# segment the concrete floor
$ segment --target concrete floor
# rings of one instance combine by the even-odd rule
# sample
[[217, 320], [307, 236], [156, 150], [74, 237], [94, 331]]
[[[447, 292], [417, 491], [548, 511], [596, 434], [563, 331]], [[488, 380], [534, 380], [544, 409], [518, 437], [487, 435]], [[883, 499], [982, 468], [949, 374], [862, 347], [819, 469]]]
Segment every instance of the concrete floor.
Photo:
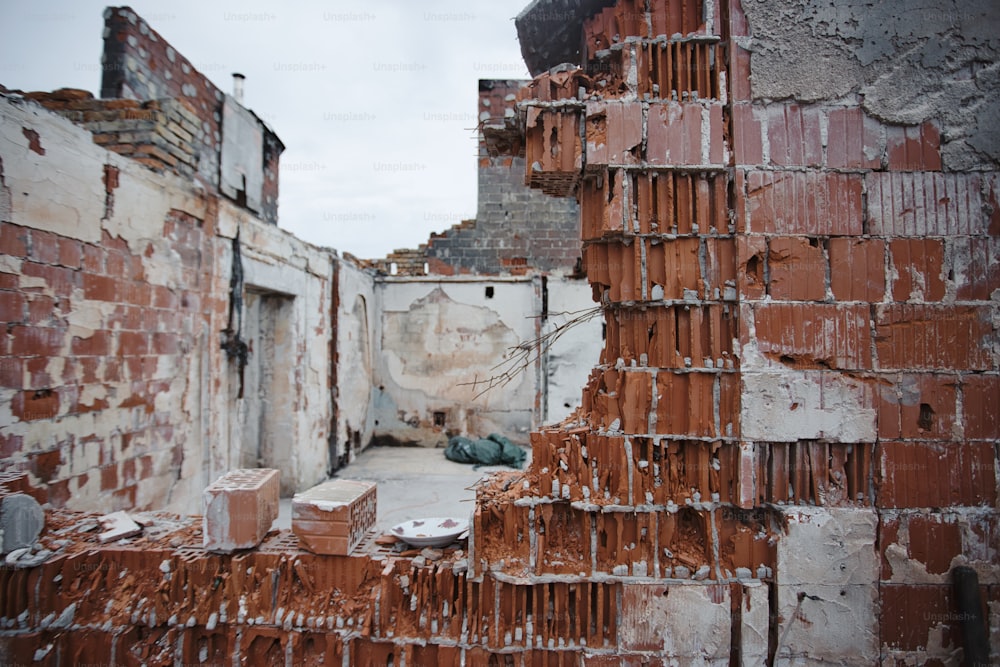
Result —
[[[412, 447], [368, 447], [350, 464], [336, 473], [334, 478], [377, 482], [378, 529], [385, 531], [403, 521], [428, 517], [452, 517], [469, 519], [474, 509], [475, 483], [492, 472], [513, 470], [506, 466], [485, 466], [474, 470], [472, 465], [455, 463], [445, 458], [443, 449]], [[280, 506], [280, 513], [274, 528], [291, 528], [291, 498], [282, 498]], [[530, 463], [530, 451], [524, 468]]]

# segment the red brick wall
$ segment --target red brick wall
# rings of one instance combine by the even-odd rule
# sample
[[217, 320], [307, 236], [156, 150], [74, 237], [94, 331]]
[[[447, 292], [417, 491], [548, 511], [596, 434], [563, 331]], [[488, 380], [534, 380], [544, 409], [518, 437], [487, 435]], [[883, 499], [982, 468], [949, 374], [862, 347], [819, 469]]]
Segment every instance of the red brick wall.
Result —
[[[0, 297], [6, 329], [0, 347], [1, 386], [15, 391], [10, 407], [14, 420], [29, 428], [12, 428], [3, 436], [2, 469], [28, 471], [47, 493], [52, 506], [102, 506], [119, 509], [163, 506], [170, 481], [180, 476], [185, 453], [185, 429], [177, 428], [183, 417], [157, 405], [159, 396], [182, 389], [189, 354], [200, 347], [201, 322], [208, 320], [221, 330], [226, 296], [212, 293], [212, 255], [217, 251], [212, 220], [200, 220], [180, 211], [172, 211], [162, 223], [162, 244], [134, 248], [105, 232], [102, 244], [85, 243], [75, 239], [5, 222], [0, 223], [1, 253], [21, 263], [20, 274], [0, 273]], [[172, 262], [185, 277], [183, 283], [162, 282], [146, 275], [154, 262]], [[101, 314], [96, 320], [88, 317], [87, 327], [76, 326], [84, 312]]]
[[[1000, 412], [1000, 363], [995, 308], [987, 296], [1000, 286], [1000, 276], [985, 263], [999, 251], [995, 173], [941, 173], [939, 119], [930, 118], [914, 126], [883, 125], [856, 106], [827, 103], [763, 103], [750, 99], [748, 52], [735, 46], [732, 61], [732, 137], [736, 171], [736, 222], [742, 234], [739, 264], [741, 299], [756, 324], [756, 344], [770, 359], [795, 368], [835, 369], [869, 387], [867, 409], [874, 410], [877, 430], [864, 446], [872, 457], [857, 490], [878, 509], [877, 543], [882, 564], [879, 586], [879, 643], [886, 659], [943, 660], [962, 643], [949, 572], [953, 565], [967, 563], [979, 570], [984, 600], [996, 599], [995, 573], [1000, 557], [995, 547], [997, 518], [997, 416]], [[741, 14], [733, 9], [733, 35], [750, 34]], [[751, 342], [749, 331], [742, 327], [741, 344]]]
[[[196, 113], [201, 125], [192, 142], [200, 147], [197, 171], [201, 179], [217, 193], [219, 185], [219, 166], [221, 147], [221, 122], [224, 93], [216, 86], [129, 7], [110, 7], [105, 10], [105, 29], [101, 98], [121, 98], [138, 100], [181, 99]], [[278, 185], [278, 160], [284, 147], [276, 136], [261, 124], [264, 135], [264, 166], [265, 174], [260, 215], [267, 222], [277, 225]]]
[[202, 158], [198, 171], [205, 182], [217, 190], [219, 174], [219, 156], [221, 148], [221, 110], [224, 94], [186, 58], [129, 7], [110, 7], [105, 10], [105, 30], [101, 90], [101, 97], [146, 100], [166, 98], [184, 98], [200, 119], [202, 132], [196, 139]]

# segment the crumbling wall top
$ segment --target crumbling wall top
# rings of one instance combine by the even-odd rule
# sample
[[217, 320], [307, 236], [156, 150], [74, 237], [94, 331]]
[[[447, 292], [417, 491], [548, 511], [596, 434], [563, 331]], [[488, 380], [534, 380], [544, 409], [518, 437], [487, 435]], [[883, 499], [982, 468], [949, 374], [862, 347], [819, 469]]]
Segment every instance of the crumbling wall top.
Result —
[[1000, 110], [995, 103], [1000, 67], [1000, 5], [990, 0], [947, 1], [930, 6], [915, 0], [873, 4], [859, 0], [782, 0], [742, 0], [752, 38], [743, 45], [752, 52], [752, 93], [755, 100], [792, 99], [811, 102], [857, 96], [864, 111], [888, 124], [914, 125], [933, 118], [942, 128], [942, 159], [945, 170], [994, 169], [1000, 162]]

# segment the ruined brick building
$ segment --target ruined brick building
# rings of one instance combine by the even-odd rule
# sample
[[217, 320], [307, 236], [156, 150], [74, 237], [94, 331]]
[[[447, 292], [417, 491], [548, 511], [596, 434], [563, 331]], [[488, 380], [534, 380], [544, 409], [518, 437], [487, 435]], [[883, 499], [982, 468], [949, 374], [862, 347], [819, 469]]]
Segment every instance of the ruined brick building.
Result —
[[[227, 664], [239, 655], [249, 664], [509, 665], [959, 664], [1000, 659], [998, 464], [1000, 440], [1000, 227], [996, 9], [986, 2], [957, 3], [928, 16], [919, 7], [745, 0], [537, 0], [516, 19], [531, 84], [484, 83], [480, 209], [476, 219], [384, 260], [381, 275], [333, 252], [304, 244], [273, 225], [280, 140], [250, 112], [215, 88], [127, 9], [109, 10], [107, 48], [137, 80], [106, 81], [99, 101], [72, 92], [1, 96], [0, 296], [5, 322], [0, 439], [8, 494], [23, 490], [48, 503], [41, 563], [0, 570], [0, 656], [25, 663]], [[285, 530], [270, 534], [259, 547], [225, 556], [204, 550], [199, 521], [160, 515], [135, 540], [103, 544], [78, 526], [90, 516], [59, 509], [177, 508], [222, 472], [239, 466], [279, 468], [288, 491], [306, 488], [371, 438], [432, 438], [447, 429], [473, 431], [500, 424], [531, 431], [531, 469], [493, 477], [479, 489], [469, 544], [433, 562], [365, 541], [348, 556], [316, 556]], [[544, 324], [501, 328], [556, 297], [575, 303], [580, 272], [604, 317], [603, 351], [584, 384], [579, 408], [558, 425], [541, 428], [544, 364], [502, 396], [513, 412], [448, 393], [455, 380], [439, 363], [407, 368], [422, 321], [471, 318], [499, 355], [507, 341], [542, 335]], [[537, 260], [523, 238], [504, 238], [502, 221], [529, 237], [531, 216], [513, 213], [520, 204], [549, 212], [553, 234]], [[275, 417], [240, 391], [264, 385], [289, 402]], [[957, 601], [952, 578], [959, 566], [978, 575], [970, 600]], [[575, 247], [563, 242], [569, 225], [558, 212], [579, 214]], [[290, 453], [267, 447], [278, 431], [298, 443]], [[344, 395], [345, 378], [370, 380], [370, 390]], [[490, 184], [522, 179], [543, 197]], [[415, 378], [444, 376], [430, 391]], [[256, 343], [243, 366], [241, 341]], [[151, 74], [170, 69], [169, 85]]]
[[[162, 508], [199, 513], [201, 488], [230, 468], [262, 466], [281, 469], [284, 494], [308, 489], [372, 441], [441, 444], [449, 433], [502, 431], [527, 444], [530, 429], [569, 413], [600, 342], [583, 329], [532, 363], [530, 371], [503, 389], [479, 396], [464, 385], [493, 366], [510, 348], [559, 324], [561, 313], [590, 306], [587, 283], [573, 271], [579, 259], [575, 205], [509, 183], [521, 180], [510, 159], [482, 157], [482, 209], [471, 232], [493, 240], [488, 247], [457, 249], [425, 271], [380, 272], [335, 251], [308, 245], [277, 227], [278, 163], [283, 146], [272, 130], [234, 97], [222, 92], [129, 8], [107, 10], [101, 99], [79, 90], [4, 95], [3, 218], [4, 288], [3, 397], [11, 412], [0, 421], [0, 454], [8, 470], [27, 471], [52, 506], [79, 509]], [[525, 236], [516, 248], [501, 237], [500, 222], [524, 226]], [[514, 84], [497, 82], [499, 113]], [[528, 262], [526, 242], [531, 234], [543, 238]], [[481, 94], [486, 106], [494, 86], [486, 81]], [[47, 179], [53, 168], [61, 174], [58, 183]], [[295, 449], [273, 446], [290, 438]]]

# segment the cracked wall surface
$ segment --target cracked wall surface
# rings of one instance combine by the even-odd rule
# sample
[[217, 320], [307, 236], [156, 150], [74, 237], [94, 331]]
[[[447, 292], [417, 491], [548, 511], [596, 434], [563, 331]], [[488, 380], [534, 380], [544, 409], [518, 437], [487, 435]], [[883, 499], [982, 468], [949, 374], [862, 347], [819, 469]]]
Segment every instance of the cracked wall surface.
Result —
[[[495, 665], [964, 664], [962, 625], [971, 614], [957, 606], [951, 580], [957, 564], [976, 572], [990, 659], [1000, 654], [997, 510], [1000, 429], [996, 251], [1000, 227], [996, 171], [956, 171], [942, 155], [948, 136], [933, 114], [904, 125], [882, 122], [851, 99], [763, 100], [750, 91], [754, 64], [742, 46], [756, 38], [739, 2], [620, 0], [615, 3], [533, 2], [517, 22], [567, 23], [556, 50], [544, 49], [544, 31], [522, 31], [537, 76], [520, 94], [515, 128], [524, 132], [524, 181], [542, 192], [579, 198], [584, 269], [604, 319], [605, 348], [583, 387], [581, 408], [561, 424], [532, 432], [531, 468], [492, 476], [479, 486], [468, 542], [428, 551], [394, 549], [372, 534], [349, 556], [316, 556], [287, 531], [272, 531], [257, 548], [231, 555], [206, 552], [197, 520], [150, 514], [136, 539], [99, 546], [95, 516], [50, 510], [44, 535], [45, 561], [0, 570], [2, 651], [61, 662], [112, 662], [120, 658], [219, 661], [237, 655], [256, 664], [446, 664]], [[423, 304], [445, 302], [433, 280], [392, 295], [426, 332]], [[45, 131], [6, 134], [33, 161], [46, 149]], [[25, 477], [0, 478], [0, 493], [32, 492]], [[580, 54], [579, 67], [545, 60], [566, 52]], [[43, 392], [32, 407], [43, 415], [55, 402]], [[477, 304], [480, 326], [495, 323]]]
[[[200, 508], [200, 488], [259, 447], [245, 439], [245, 423], [237, 416], [247, 403], [236, 399], [237, 374], [220, 349], [221, 331], [226, 328], [232, 239], [240, 229], [246, 284], [262, 293], [280, 293], [290, 298], [291, 341], [283, 368], [290, 390], [284, 431], [298, 435], [304, 445], [280, 460], [290, 488], [304, 488], [321, 479], [327, 467], [326, 433], [329, 423], [328, 357], [325, 342], [313, 334], [330, 331], [332, 257], [263, 222], [225, 200], [200, 192], [188, 181], [103, 149], [91, 142], [91, 133], [16, 95], [4, 95], [1, 153], [4, 159], [4, 182], [11, 191], [11, 206], [3, 224], [3, 394], [2, 432], [4, 469], [27, 471], [54, 507], [123, 509], [157, 507], [192, 513]], [[248, 330], [242, 332], [251, 343], [260, 333]], [[57, 166], [61, 175], [57, 183], [49, 178]]]

